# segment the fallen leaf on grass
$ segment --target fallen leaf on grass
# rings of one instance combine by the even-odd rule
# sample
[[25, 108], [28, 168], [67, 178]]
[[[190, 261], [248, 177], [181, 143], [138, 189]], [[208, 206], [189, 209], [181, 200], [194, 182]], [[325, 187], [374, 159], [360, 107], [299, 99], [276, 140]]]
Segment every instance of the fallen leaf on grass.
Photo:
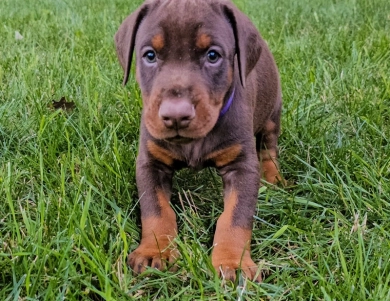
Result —
[[58, 101], [52, 100], [52, 107], [57, 110], [61, 109], [64, 110], [73, 110], [75, 107], [75, 103], [73, 102], [67, 102], [66, 98], [64, 96]]

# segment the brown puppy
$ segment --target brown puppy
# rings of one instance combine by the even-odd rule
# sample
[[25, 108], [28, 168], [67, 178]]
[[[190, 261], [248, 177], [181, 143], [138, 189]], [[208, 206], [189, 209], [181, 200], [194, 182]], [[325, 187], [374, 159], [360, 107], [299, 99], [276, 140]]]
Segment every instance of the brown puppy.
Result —
[[234, 281], [237, 269], [241, 269], [247, 277], [259, 281], [261, 277], [250, 255], [251, 234], [261, 174], [272, 184], [280, 179], [276, 162], [277, 152], [277, 140], [280, 128], [281, 92], [277, 68], [269, 49], [250, 20], [228, 0], [148, 0], [123, 22], [115, 36], [118, 57], [125, 73], [124, 84], [128, 81], [133, 51], [136, 55], [136, 77], [141, 89], [143, 101], [140, 142], [136, 175], [141, 208], [142, 238], [139, 247], [128, 256], [128, 263], [136, 273], [144, 272], [146, 265], [162, 270], [166, 261], [173, 262], [177, 255], [174, 242], [177, 232], [176, 216], [170, 206], [171, 186], [174, 170], [186, 167], [197, 169], [209, 166], [216, 167], [222, 176], [224, 187], [224, 210], [217, 222], [212, 259], [212, 264], [220, 275]]

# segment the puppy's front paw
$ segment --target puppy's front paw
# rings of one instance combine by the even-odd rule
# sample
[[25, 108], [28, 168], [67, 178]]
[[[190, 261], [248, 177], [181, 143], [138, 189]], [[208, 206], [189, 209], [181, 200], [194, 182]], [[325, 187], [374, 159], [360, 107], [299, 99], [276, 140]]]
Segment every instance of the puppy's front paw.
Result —
[[160, 270], [164, 270], [167, 266], [173, 266], [177, 259], [179, 255], [178, 251], [173, 243], [163, 246], [158, 245], [155, 241], [150, 243], [141, 243], [139, 247], [130, 254], [129, 254], [127, 262], [128, 264], [137, 275], [145, 271], [147, 267], [151, 267]]
[[212, 263], [216, 271], [221, 278], [225, 279], [230, 280], [234, 282], [236, 278], [236, 274], [237, 270], [242, 271], [243, 275], [247, 278], [256, 282], [262, 282], [261, 273], [258, 267], [251, 258], [248, 251], [240, 250], [233, 247], [228, 247], [226, 248], [218, 248], [214, 249], [212, 256]]

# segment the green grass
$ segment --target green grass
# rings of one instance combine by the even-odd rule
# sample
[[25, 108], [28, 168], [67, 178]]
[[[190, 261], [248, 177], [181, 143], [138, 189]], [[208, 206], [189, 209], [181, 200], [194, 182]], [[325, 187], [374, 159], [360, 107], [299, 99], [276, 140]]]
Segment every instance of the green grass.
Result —
[[[241, 279], [235, 284], [222, 282], [213, 274], [209, 258], [216, 219], [222, 211], [221, 184], [213, 169], [197, 173], [185, 171], [176, 176], [173, 206], [178, 215], [180, 234], [178, 243], [182, 255], [177, 272], [148, 271], [147, 275], [133, 276], [125, 263], [126, 255], [138, 245], [140, 233], [139, 209], [135, 185], [135, 164], [141, 103], [140, 94], [133, 77], [127, 87], [121, 87], [122, 73], [115, 54], [113, 36], [121, 21], [143, 1], [119, 0], [43, 0], [39, 1], [1, 0], [0, 8], [0, 300], [338, 300], [390, 300], [390, 2], [386, 0], [308, 0], [296, 1], [236, 0], [237, 5], [251, 17], [274, 53], [282, 78], [284, 105], [280, 143], [282, 172], [293, 185], [284, 189], [260, 188], [251, 255], [265, 270], [264, 282], [260, 285]], [[53, 111], [49, 105], [63, 96], [77, 105], [73, 112]], [[15, 40], [15, 30], [23, 36], [23, 40]]]

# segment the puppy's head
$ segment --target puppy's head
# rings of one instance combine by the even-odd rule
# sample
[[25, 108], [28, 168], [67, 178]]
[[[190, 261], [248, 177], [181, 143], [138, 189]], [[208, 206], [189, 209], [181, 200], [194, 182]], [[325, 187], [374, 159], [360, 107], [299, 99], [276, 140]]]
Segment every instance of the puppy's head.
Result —
[[237, 56], [240, 83], [245, 86], [245, 78], [255, 65], [260, 55], [260, 37], [252, 23], [229, 2], [222, 0], [151, 0], [146, 2], [123, 22], [115, 36], [118, 57], [125, 72], [124, 84], [127, 82], [131, 65], [132, 52], [136, 52], [136, 77], [141, 89], [144, 108], [144, 120], [147, 130], [156, 138], [181, 143], [204, 137], [212, 130], [218, 119], [222, 107], [233, 91], [235, 83], [234, 67], [235, 55]]

